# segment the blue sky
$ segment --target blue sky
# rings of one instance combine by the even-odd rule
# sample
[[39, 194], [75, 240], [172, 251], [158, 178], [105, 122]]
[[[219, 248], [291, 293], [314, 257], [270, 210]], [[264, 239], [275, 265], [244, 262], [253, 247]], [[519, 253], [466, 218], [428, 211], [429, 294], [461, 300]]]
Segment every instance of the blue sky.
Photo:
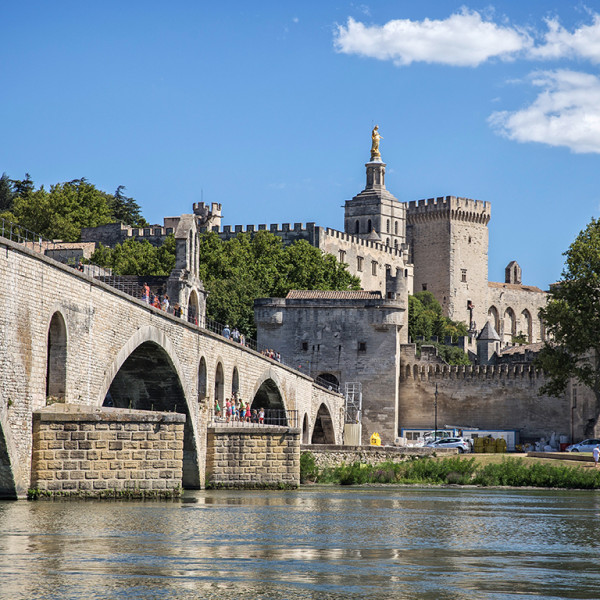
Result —
[[584, 3], [553, 1], [503, 1], [485, 4], [438, 1], [316, 2], [111, 2], [19, 2], [3, 1], [3, 31], [0, 41], [2, 140], [0, 147], [0, 171], [19, 179], [28, 171], [38, 186], [84, 177], [109, 193], [121, 184], [141, 205], [148, 221], [162, 223], [162, 217], [190, 212], [193, 201], [222, 202], [225, 224], [308, 222], [343, 229], [343, 203], [364, 188], [364, 164], [369, 158], [371, 127], [380, 125], [382, 158], [388, 164], [386, 186], [402, 202], [450, 194], [491, 201], [489, 272], [491, 280], [503, 280], [504, 266], [514, 258], [522, 265], [524, 282], [545, 288], [560, 276], [564, 251], [576, 235], [600, 210], [599, 162], [600, 144], [600, 0]]

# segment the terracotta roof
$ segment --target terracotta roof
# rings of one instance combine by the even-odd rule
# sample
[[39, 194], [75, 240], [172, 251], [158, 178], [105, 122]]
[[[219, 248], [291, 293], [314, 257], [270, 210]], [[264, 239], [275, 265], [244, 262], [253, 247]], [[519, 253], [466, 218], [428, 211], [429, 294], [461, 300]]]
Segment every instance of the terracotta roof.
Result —
[[286, 297], [288, 299], [299, 299], [344, 300], [351, 300], [358, 299], [362, 300], [375, 299], [382, 299], [381, 291], [365, 291], [361, 290], [357, 291], [337, 291], [315, 290], [291, 290]]
[[489, 287], [498, 288], [503, 288], [515, 290], [519, 290], [540, 293], [546, 293], [536, 286], [532, 286], [520, 284], [513, 284], [509, 283], [493, 282], [491, 281], [487, 283]]
[[538, 342], [538, 343], [519, 345], [514, 346], [505, 348], [500, 350], [500, 355], [512, 355], [521, 353], [525, 353], [527, 351], [534, 352], [538, 352], [544, 347], [544, 342]]

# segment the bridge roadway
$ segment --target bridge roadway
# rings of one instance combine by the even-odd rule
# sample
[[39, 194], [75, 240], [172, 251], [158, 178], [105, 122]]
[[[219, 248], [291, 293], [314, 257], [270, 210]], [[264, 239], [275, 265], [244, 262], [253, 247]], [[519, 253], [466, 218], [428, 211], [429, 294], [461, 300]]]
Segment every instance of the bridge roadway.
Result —
[[54, 401], [93, 406], [112, 405], [116, 407], [181, 412], [186, 414], [183, 487], [198, 488], [204, 486], [207, 428], [214, 398], [225, 399], [237, 387], [241, 397], [269, 407], [297, 411], [303, 442], [310, 442], [316, 424], [322, 437], [324, 426], [327, 443], [341, 443], [343, 424], [343, 398], [319, 386], [309, 377], [211, 332], [170, 315], [70, 267], [5, 238], [0, 239], [0, 497], [22, 497], [30, 485], [32, 446], [32, 413]]

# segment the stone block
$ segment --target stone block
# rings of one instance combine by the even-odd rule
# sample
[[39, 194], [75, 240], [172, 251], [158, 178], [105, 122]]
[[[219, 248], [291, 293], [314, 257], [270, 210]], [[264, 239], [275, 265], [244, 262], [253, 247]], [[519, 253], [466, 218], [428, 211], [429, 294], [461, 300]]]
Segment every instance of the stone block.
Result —
[[48, 448], [51, 449], [63, 449], [65, 441], [64, 443], [61, 439], [60, 441], [49, 441], [48, 444]]
[[64, 449], [67, 450], [76, 450], [78, 447], [78, 442], [76, 441], [65, 441], [64, 444]]
[[85, 471], [85, 479], [90, 480], [94, 480], [99, 479], [99, 473], [95, 471]]
[[71, 440], [72, 440], [76, 441], [85, 440], [86, 433], [81, 431], [73, 431], [71, 434]]
[[99, 490], [103, 489], [107, 489], [107, 482], [103, 480], [98, 480], [93, 482], [93, 489], [97, 489]]
[[73, 460], [66, 460], [64, 461], [63, 462], [63, 469], [66, 471], [78, 470], [79, 461]]
[[78, 484], [78, 488], [81, 490], [91, 490], [92, 488], [92, 481], [79, 481]]
[[131, 432], [124, 431], [120, 431], [116, 433], [116, 439], [119, 440], [131, 440]]
[[139, 425], [136, 423], [125, 423], [123, 427], [124, 430], [127, 431], [138, 431], [139, 429]]
[[80, 480], [85, 478], [84, 473], [83, 471], [71, 471], [70, 474], [70, 479], [73, 480]]
[[107, 449], [108, 447], [108, 441], [106, 440], [98, 440], [95, 445], [96, 449], [98, 450]]
[[156, 480], [152, 481], [152, 489], [161, 490], [167, 489], [166, 488], [166, 482], [163, 480]]
[[109, 429], [112, 430], [116, 431], [120, 431], [123, 429], [123, 425], [120, 423], [110, 423], [109, 425]]
[[148, 479], [158, 479], [159, 475], [157, 470], [146, 470], [145, 473], [145, 478]]
[[78, 486], [78, 482], [74, 481], [63, 481], [62, 484], [62, 489], [66, 491], [72, 490], [76, 490]]
[[102, 435], [100, 432], [94, 431], [89, 431], [86, 435], [86, 439], [89, 440], [100, 440]]
[[106, 451], [104, 450], [100, 453], [101, 459], [106, 460], [112, 460], [116, 458], [116, 453], [112, 451]]
[[123, 442], [121, 441], [112, 441], [110, 442], [109, 443], [109, 450], [122, 450], [123, 448]]
[[93, 444], [91, 441], [79, 441], [78, 444], [79, 449], [82, 450], [89, 450], [92, 448]]
[[129, 460], [125, 460], [123, 463], [123, 468], [128, 470], [131, 469], [136, 469], [138, 465], [137, 461]]
[[86, 457], [86, 452], [83, 450], [71, 450], [70, 453], [70, 458], [73, 459], [85, 459]]

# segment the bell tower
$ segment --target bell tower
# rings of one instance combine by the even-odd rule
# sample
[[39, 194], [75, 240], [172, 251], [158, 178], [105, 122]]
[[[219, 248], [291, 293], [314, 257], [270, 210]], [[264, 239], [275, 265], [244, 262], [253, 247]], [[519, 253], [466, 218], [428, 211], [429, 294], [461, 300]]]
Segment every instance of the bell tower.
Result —
[[371, 160], [365, 164], [366, 170], [366, 185], [364, 190], [350, 200], [345, 202], [345, 210], [344, 229], [346, 233], [365, 239], [375, 232], [379, 238], [381, 243], [388, 246], [400, 248], [406, 241], [406, 207], [385, 188], [385, 172], [386, 164], [382, 160], [379, 151], [379, 135], [377, 125], [372, 132], [373, 142], [371, 150]]

